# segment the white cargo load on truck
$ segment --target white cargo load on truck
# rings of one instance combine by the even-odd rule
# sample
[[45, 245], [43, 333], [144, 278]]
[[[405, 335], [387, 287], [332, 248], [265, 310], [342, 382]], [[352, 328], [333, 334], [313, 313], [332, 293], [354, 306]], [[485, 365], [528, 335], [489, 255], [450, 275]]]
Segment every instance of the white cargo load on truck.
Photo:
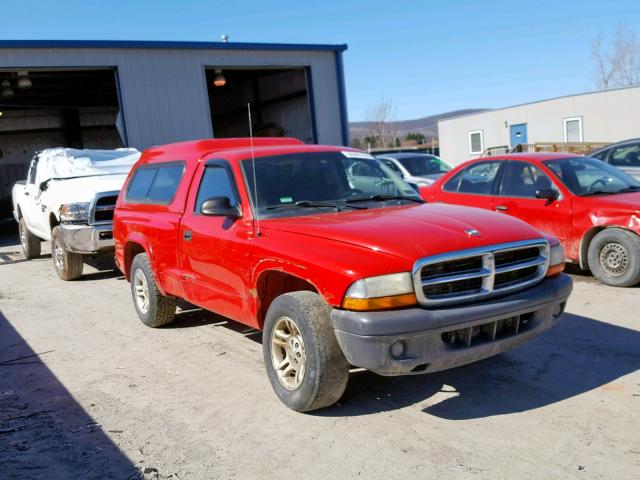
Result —
[[39, 184], [50, 179], [64, 179], [74, 177], [105, 175], [121, 173], [128, 173], [132, 166], [140, 158], [140, 153], [137, 149], [125, 148], [110, 150], [56, 148], [44, 150], [38, 154], [38, 165], [36, 173], [35, 183]]

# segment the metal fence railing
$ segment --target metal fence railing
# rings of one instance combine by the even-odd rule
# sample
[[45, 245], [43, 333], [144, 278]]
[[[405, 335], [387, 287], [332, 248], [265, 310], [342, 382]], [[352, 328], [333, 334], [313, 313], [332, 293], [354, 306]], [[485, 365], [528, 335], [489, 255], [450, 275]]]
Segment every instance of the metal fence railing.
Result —
[[508, 146], [498, 146], [487, 148], [483, 154], [482, 157], [501, 155], [508, 153], [519, 153], [550, 152], [580, 154], [585, 155], [595, 150], [608, 145], [608, 143], [604, 142], [542, 142], [533, 144], [519, 144], [512, 148]]

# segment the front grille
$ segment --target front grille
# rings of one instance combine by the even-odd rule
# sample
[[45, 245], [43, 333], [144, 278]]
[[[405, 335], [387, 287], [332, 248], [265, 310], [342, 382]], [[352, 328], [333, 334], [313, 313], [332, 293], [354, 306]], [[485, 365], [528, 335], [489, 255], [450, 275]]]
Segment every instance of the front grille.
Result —
[[100, 224], [113, 222], [114, 213], [118, 194], [118, 192], [110, 192], [97, 195], [92, 210], [92, 224]]
[[444, 342], [450, 345], [458, 347], [470, 347], [482, 343], [497, 341], [523, 332], [527, 330], [533, 317], [534, 313], [528, 313], [482, 324], [453, 330], [442, 333], [441, 337]]
[[479, 292], [482, 290], [483, 281], [481, 277], [476, 277], [476, 278], [462, 280], [455, 282], [439, 283], [423, 286], [423, 293], [429, 297], [444, 295]]
[[415, 263], [413, 275], [417, 296], [420, 303], [426, 306], [452, 304], [473, 300], [513, 291], [527, 287], [540, 280], [545, 276], [548, 267], [549, 245], [544, 239], [496, 245], [424, 258]]

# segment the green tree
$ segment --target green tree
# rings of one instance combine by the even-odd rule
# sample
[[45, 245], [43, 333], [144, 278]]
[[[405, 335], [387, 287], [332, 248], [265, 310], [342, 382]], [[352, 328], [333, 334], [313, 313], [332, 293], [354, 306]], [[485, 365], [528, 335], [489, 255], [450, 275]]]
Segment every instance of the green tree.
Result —
[[377, 148], [378, 146], [378, 141], [377, 137], [369, 135], [364, 138], [364, 145], [365, 149], [366, 147]]
[[351, 147], [361, 149], [362, 147], [362, 141], [358, 138], [352, 138], [350, 144], [351, 142]]
[[418, 144], [423, 144], [427, 141], [425, 135], [419, 132], [411, 132], [406, 135], [405, 140], [408, 141], [414, 141]]

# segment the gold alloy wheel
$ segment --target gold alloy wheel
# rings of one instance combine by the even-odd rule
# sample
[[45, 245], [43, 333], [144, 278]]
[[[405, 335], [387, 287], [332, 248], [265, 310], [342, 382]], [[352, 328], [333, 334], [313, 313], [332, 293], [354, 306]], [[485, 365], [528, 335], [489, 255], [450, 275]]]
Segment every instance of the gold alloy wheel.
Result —
[[137, 269], [134, 276], [134, 284], [135, 300], [139, 310], [144, 314], [146, 314], [149, 308], [149, 290], [147, 280], [142, 270]]
[[298, 388], [304, 379], [306, 362], [306, 358], [304, 344], [300, 330], [294, 321], [290, 317], [282, 316], [275, 323], [271, 336], [271, 354], [272, 364], [275, 371], [282, 386], [289, 390], [294, 390]]

